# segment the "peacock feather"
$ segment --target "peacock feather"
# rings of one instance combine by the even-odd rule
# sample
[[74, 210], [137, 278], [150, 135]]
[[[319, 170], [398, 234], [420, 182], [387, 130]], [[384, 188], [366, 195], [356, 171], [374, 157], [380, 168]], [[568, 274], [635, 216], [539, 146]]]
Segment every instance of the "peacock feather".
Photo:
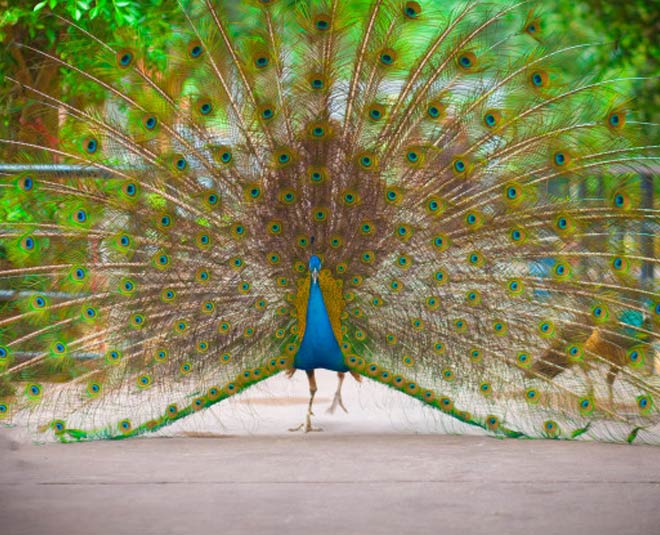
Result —
[[63, 90], [50, 94], [7, 74], [37, 109], [56, 111], [60, 120], [48, 143], [0, 138], [0, 147], [26, 170], [1, 178], [0, 420], [8, 425], [26, 426], [41, 439], [78, 440], [131, 437], [154, 431], [215, 404], [281, 371], [307, 370], [314, 395], [313, 369], [325, 368], [377, 381], [420, 400], [448, 416], [500, 436], [660, 441], [660, 382], [652, 370], [660, 315], [657, 283], [647, 273], [658, 261], [651, 241], [660, 228], [657, 209], [645, 202], [641, 176], [660, 160], [659, 145], [647, 140], [628, 100], [617, 92], [624, 80], [570, 74], [589, 48], [562, 42], [530, 2], [465, 2], [450, 10], [438, 1], [365, 0], [245, 1], [208, 0], [181, 4], [181, 24], [171, 26], [167, 49], [155, 49], [137, 28], [106, 42], [76, 23], [62, 19], [68, 34], [82, 43], [79, 53], [59, 56], [26, 43], [16, 44], [66, 76]]

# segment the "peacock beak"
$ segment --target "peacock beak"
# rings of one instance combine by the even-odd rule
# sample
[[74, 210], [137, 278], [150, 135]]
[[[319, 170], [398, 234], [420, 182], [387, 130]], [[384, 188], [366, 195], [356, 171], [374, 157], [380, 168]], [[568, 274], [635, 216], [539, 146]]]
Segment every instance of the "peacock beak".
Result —
[[312, 284], [316, 284], [318, 281], [319, 272], [318, 268], [313, 268], [311, 271]]

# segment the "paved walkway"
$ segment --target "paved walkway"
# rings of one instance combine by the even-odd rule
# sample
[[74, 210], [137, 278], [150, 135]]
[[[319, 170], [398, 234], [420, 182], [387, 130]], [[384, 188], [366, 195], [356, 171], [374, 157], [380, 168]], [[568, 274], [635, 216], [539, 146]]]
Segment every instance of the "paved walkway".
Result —
[[114, 442], [41, 446], [17, 444], [0, 432], [0, 532], [6, 535], [149, 534], [379, 534], [383, 533], [476, 534], [660, 534], [660, 448], [577, 442], [499, 440], [485, 437], [387, 434], [357, 435], [324, 433], [281, 436], [230, 436], [210, 438], [161, 438]]

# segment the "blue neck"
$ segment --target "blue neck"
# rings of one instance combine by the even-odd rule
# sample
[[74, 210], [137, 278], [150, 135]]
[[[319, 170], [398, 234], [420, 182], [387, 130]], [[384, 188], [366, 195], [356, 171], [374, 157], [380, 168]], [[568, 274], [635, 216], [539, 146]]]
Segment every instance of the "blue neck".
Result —
[[321, 368], [337, 371], [348, 371], [343, 355], [333, 331], [318, 281], [312, 281], [308, 302], [306, 317], [306, 326], [302, 341], [294, 360], [294, 368], [306, 370]]

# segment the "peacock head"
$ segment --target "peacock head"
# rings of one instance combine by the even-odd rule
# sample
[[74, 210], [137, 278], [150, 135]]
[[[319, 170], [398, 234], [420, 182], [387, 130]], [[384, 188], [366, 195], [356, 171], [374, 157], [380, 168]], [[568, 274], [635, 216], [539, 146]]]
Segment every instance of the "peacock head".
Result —
[[317, 283], [318, 279], [319, 272], [321, 268], [321, 261], [319, 257], [315, 255], [312, 255], [309, 260], [308, 266], [310, 271], [313, 284]]

